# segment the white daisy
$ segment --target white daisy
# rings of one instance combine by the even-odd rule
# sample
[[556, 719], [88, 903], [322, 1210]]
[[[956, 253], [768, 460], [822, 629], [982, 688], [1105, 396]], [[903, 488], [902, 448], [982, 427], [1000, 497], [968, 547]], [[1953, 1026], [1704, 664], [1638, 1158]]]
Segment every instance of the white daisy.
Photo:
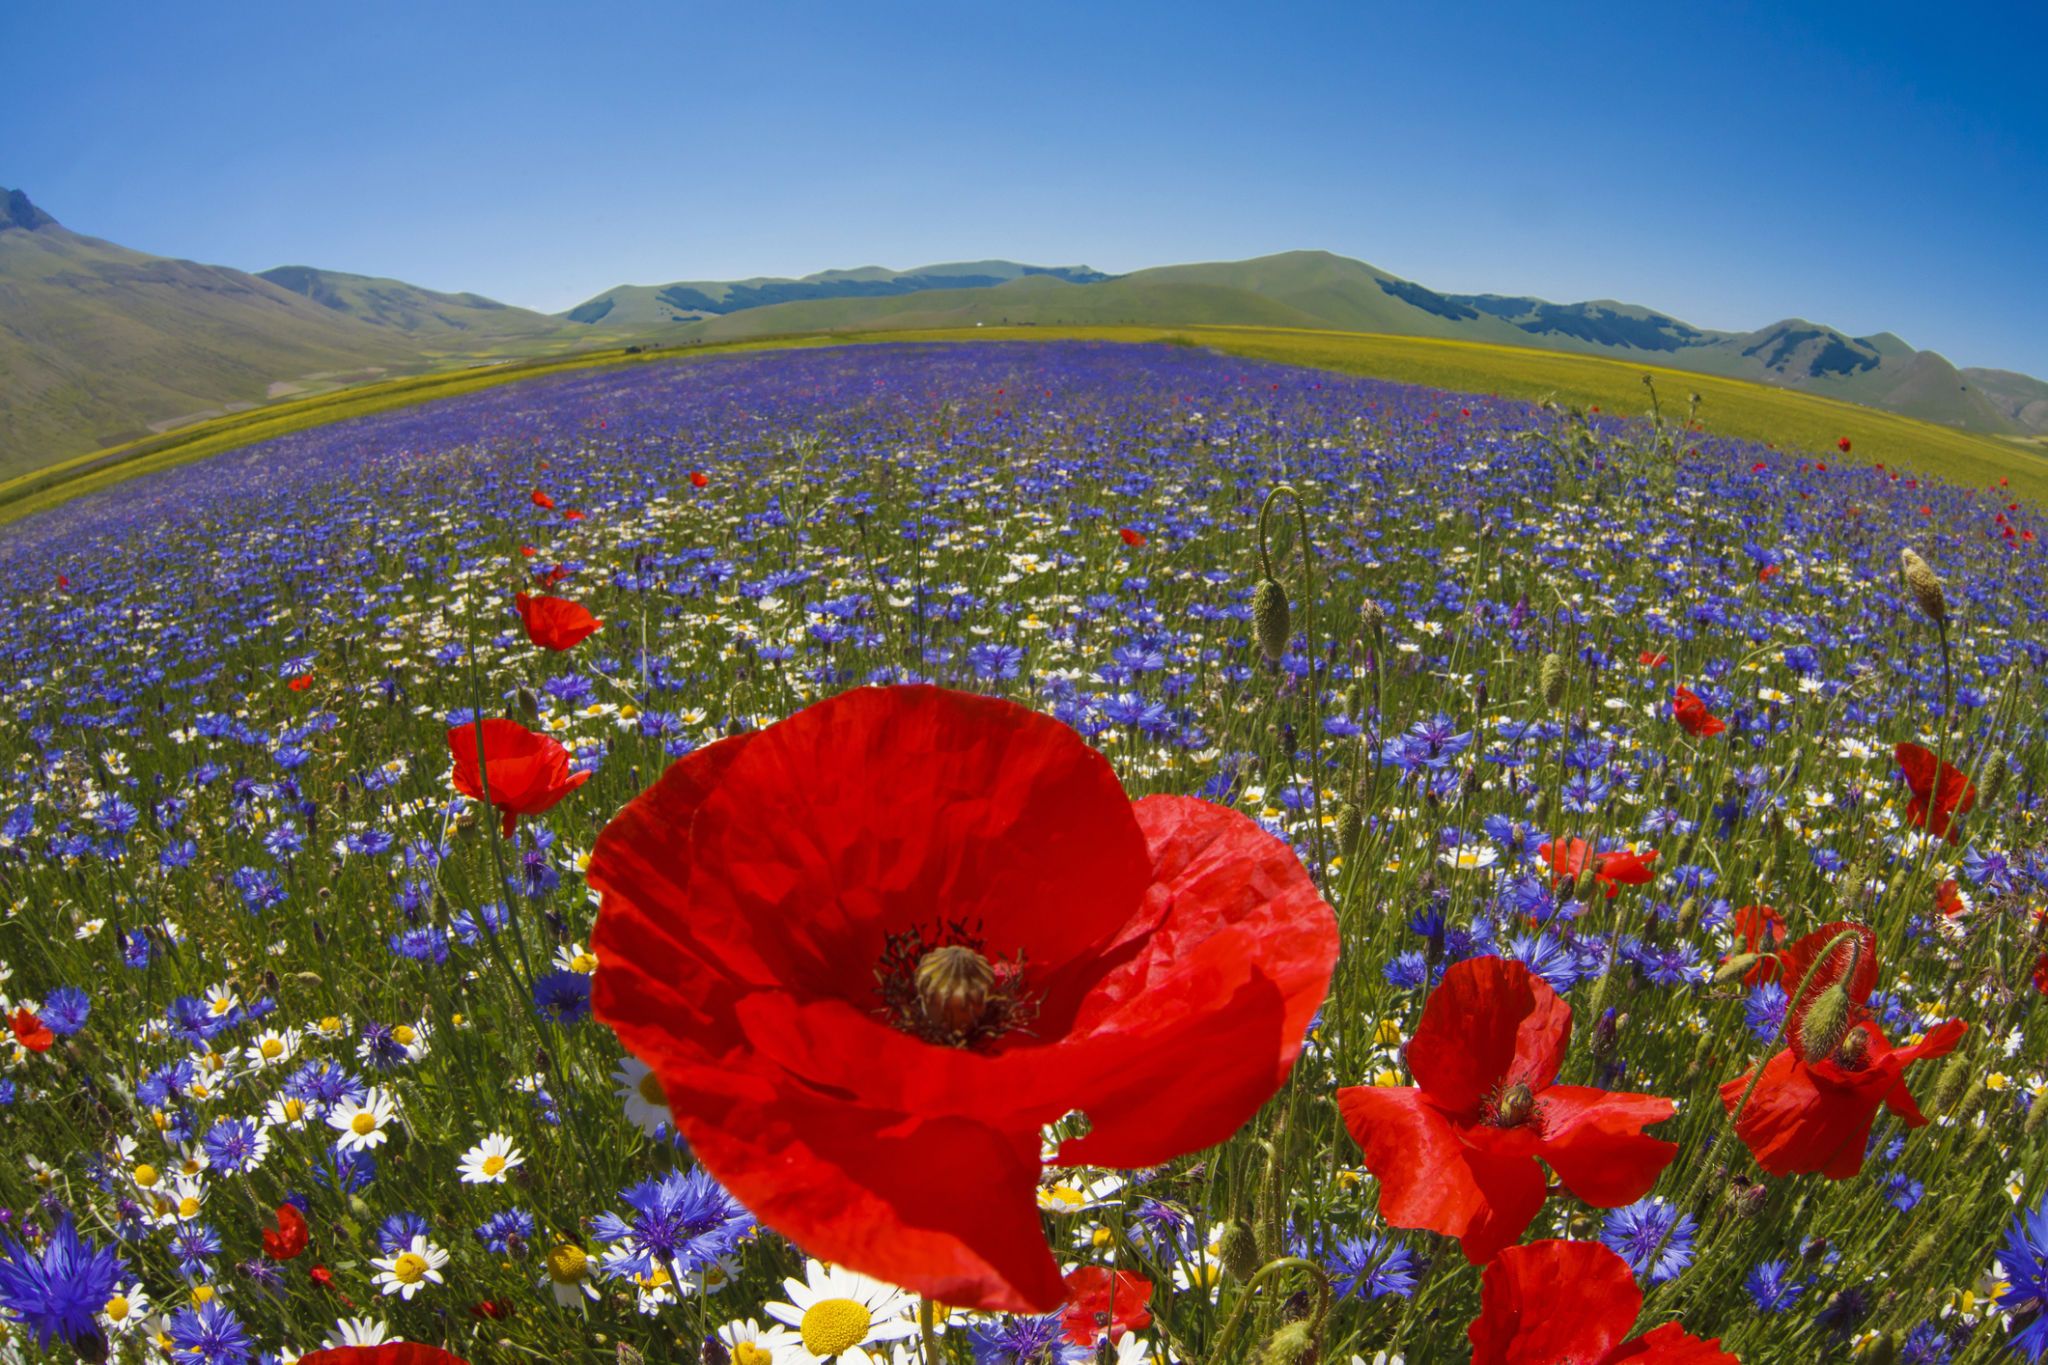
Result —
[[784, 1283], [789, 1302], [764, 1303], [767, 1314], [797, 1331], [799, 1344], [777, 1364], [801, 1365], [835, 1358], [838, 1365], [887, 1365], [893, 1354], [888, 1343], [904, 1340], [919, 1330], [911, 1315], [916, 1300], [905, 1291], [850, 1270], [809, 1259], [805, 1282], [787, 1278]]
[[100, 1319], [110, 1333], [124, 1336], [133, 1331], [142, 1323], [148, 1314], [150, 1303], [146, 1290], [139, 1282], [123, 1288], [118, 1287], [102, 1308]]
[[1461, 843], [1440, 853], [1439, 860], [1445, 866], [1461, 870], [1483, 870], [1491, 867], [1498, 861], [1499, 853], [1492, 845]]
[[266, 1030], [243, 1049], [244, 1060], [254, 1069], [277, 1065], [290, 1060], [297, 1050], [298, 1036], [294, 1033], [283, 1033], [273, 1030]]
[[427, 1283], [439, 1284], [444, 1283], [440, 1270], [450, 1258], [447, 1252], [429, 1242], [424, 1235], [415, 1235], [407, 1248], [389, 1257], [373, 1258], [372, 1263], [381, 1271], [371, 1282], [385, 1295], [397, 1294], [409, 1302]]
[[536, 1283], [538, 1287], [550, 1289], [558, 1306], [571, 1308], [583, 1297], [595, 1300], [601, 1295], [594, 1281], [593, 1268], [586, 1251], [575, 1243], [565, 1241], [556, 1244], [545, 1259], [545, 1272]]
[[395, 1116], [396, 1108], [392, 1096], [382, 1089], [372, 1088], [360, 1102], [341, 1101], [328, 1113], [327, 1123], [342, 1134], [336, 1144], [344, 1151], [371, 1149], [381, 1145], [388, 1137], [386, 1129]]
[[494, 1131], [466, 1152], [458, 1164], [462, 1183], [505, 1183], [510, 1170], [524, 1163], [524, 1158], [510, 1138]]
[[376, 1319], [363, 1317], [339, 1319], [322, 1344], [327, 1349], [337, 1349], [345, 1347], [369, 1347], [404, 1339], [391, 1333], [386, 1323]]
[[671, 1117], [660, 1081], [649, 1066], [635, 1058], [626, 1057], [612, 1073], [616, 1096], [622, 1103], [626, 1119], [635, 1125], [646, 1136], [654, 1138], [662, 1127], [671, 1123]]
[[792, 1350], [801, 1348], [800, 1339], [779, 1324], [763, 1328], [753, 1319], [736, 1320], [719, 1329], [715, 1336], [725, 1347], [734, 1365], [773, 1365], [779, 1355], [786, 1355]]

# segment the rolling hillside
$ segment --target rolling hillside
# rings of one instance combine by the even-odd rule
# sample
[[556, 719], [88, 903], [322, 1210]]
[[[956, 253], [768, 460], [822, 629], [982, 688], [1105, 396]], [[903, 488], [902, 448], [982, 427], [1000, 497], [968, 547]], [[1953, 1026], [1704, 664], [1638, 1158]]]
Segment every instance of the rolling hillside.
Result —
[[303, 296], [343, 316], [374, 326], [425, 338], [456, 337], [468, 340], [574, 335], [575, 326], [560, 319], [502, 303], [473, 293], [442, 293], [396, 280], [341, 273], [302, 266], [285, 266], [259, 272], [258, 278]]
[[619, 287], [581, 303], [561, 316], [572, 322], [618, 326], [656, 326], [690, 322], [783, 304], [842, 299], [885, 299], [937, 291], [995, 287], [1017, 280], [1047, 278], [1073, 283], [1089, 283], [1109, 278], [1087, 267], [1041, 267], [999, 260], [921, 266], [904, 272], [873, 266], [847, 270], [830, 270], [798, 278], [758, 277], [737, 281], [683, 281], [660, 285]]

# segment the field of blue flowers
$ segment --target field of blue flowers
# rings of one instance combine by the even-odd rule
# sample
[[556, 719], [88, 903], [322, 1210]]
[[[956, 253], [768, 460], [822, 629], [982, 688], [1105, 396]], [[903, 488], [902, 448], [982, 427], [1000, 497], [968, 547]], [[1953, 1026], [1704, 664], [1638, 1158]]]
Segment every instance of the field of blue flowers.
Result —
[[[236, 1365], [403, 1338], [479, 1361], [870, 1362], [1982, 1362], [2048, 1353], [2047, 1031], [2026, 1031], [2048, 982], [2045, 519], [1995, 490], [1719, 439], [1672, 393], [1637, 419], [1426, 391], [1164, 347], [1019, 342], [767, 352], [543, 379], [294, 435], [124, 485], [7, 528], [0, 703], [0, 1358]], [[924, 683], [1006, 699], [1070, 726], [1136, 797], [1163, 792], [1232, 808], [1284, 842], [1335, 915], [1335, 975], [1284, 1085], [1229, 1141], [1139, 1170], [1046, 1165], [1035, 1198], [1067, 1298], [1047, 1311], [988, 1312], [826, 1260], [723, 1187], [672, 1123], [662, 1079], [592, 1010], [599, 894], [585, 879], [600, 832], [674, 761], [861, 686]], [[457, 791], [462, 743], [505, 719], [566, 749], [569, 778], [518, 818]], [[515, 597], [565, 599], [603, 627], [548, 649]], [[1227, 1030], [1192, 1041], [1183, 1076], [1143, 1073], [1161, 1101], [1237, 1045]]]

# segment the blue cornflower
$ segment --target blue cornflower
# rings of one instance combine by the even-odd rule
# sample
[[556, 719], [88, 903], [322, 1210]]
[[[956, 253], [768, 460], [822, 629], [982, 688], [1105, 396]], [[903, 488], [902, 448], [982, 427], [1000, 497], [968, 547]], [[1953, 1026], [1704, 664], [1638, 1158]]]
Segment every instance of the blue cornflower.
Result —
[[1770, 1314], [1785, 1311], [1794, 1305], [1804, 1290], [1805, 1282], [1791, 1278], [1789, 1263], [1783, 1260], [1772, 1260], [1758, 1264], [1745, 1279], [1744, 1286], [1760, 1313]]
[[466, 946], [474, 946], [483, 940], [486, 932], [495, 936], [506, 924], [506, 912], [502, 904], [494, 902], [483, 905], [474, 913], [466, 909], [456, 911], [450, 922], [457, 938]]
[[389, 940], [390, 949], [396, 956], [431, 965], [439, 965], [447, 960], [449, 951], [445, 935], [440, 931], [430, 927], [422, 926], [392, 934]]
[[1768, 1043], [1776, 1041], [1784, 1021], [1789, 1002], [1787, 994], [1781, 985], [1774, 981], [1768, 981], [1760, 984], [1749, 992], [1744, 1004], [1745, 1024], [1758, 1041]]
[[214, 1168], [225, 1173], [240, 1173], [254, 1168], [261, 1160], [267, 1148], [262, 1129], [252, 1120], [245, 1118], [231, 1118], [218, 1121], [205, 1134], [202, 1144]]
[[2018, 1210], [1997, 1256], [2011, 1287], [2000, 1303], [2001, 1309], [2013, 1315], [2017, 1329], [2009, 1344], [2012, 1350], [2035, 1362], [2048, 1354], [2048, 1199], [2037, 1207]]
[[138, 929], [129, 932], [122, 941], [122, 946], [124, 965], [133, 970], [141, 970], [149, 965], [151, 958], [151, 951], [146, 931]]
[[169, 1250], [178, 1260], [180, 1271], [188, 1280], [197, 1280], [211, 1275], [211, 1259], [221, 1254], [223, 1244], [217, 1231], [208, 1224], [194, 1220], [181, 1223], [170, 1237]]
[[52, 990], [46, 997], [39, 1013], [42, 1023], [56, 1036], [70, 1036], [83, 1028], [91, 1011], [91, 1000], [83, 990], [69, 986], [61, 986]]
[[1070, 1345], [1064, 1340], [1062, 1317], [1057, 1313], [1036, 1317], [1006, 1317], [971, 1327], [967, 1333], [976, 1365], [1068, 1365], [1091, 1360], [1094, 1354], [1085, 1348]]
[[0, 1233], [0, 1305], [25, 1325], [44, 1349], [58, 1337], [85, 1355], [84, 1346], [102, 1341], [96, 1317], [129, 1271], [116, 1253], [80, 1236], [68, 1215], [60, 1220], [39, 1249], [32, 1251], [10, 1233]]
[[1884, 1178], [1881, 1187], [1888, 1202], [1902, 1212], [1910, 1212], [1924, 1195], [1924, 1183], [1907, 1177], [1903, 1172], [1893, 1171]]
[[486, 1248], [497, 1255], [513, 1255], [515, 1242], [524, 1247], [531, 1247], [536, 1227], [533, 1215], [519, 1208], [512, 1208], [493, 1214], [475, 1229], [475, 1235]]
[[1898, 1357], [1902, 1365], [1948, 1365], [1953, 1360], [1956, 1343], [1945, 1327], [1931, 1321], [1918, 1324], [1900, 1343]]
[[1692, 1263], [1696, 1221], [1690, 1214], [1681, 1216], [1675, 1206], [1657, 1200], [1646, 1199], [1610, 1212], [1604, 1221], [1599, 1240], [1623, 1258], [1640, 1279], [1650, 1268], [1651, 1256], [1657, 1257], [1649, 1282], [1657, 1284], [1672, 1280]]
[[387, 1216], [380, 1224], [376, 1234], [377, 1247], [384, 1255], [392, 1255], [409, 1247], [414, 1237], [427, 1235], [430, 1230], [426, 1219], [419, 1214], [401, 1211]]
[[169, 1325], [169, 1334], [182, 1359], [188, 1358], [202, 1365], [246, 1365], [250, 1361], [253, 1344], [238, 1317], [217, 1297], [195, 1308], [185, 1307], [174, 1314]]
[[967, 662], [977, 678], [986, 681], [1014, 679], [1018, 676], [1024, 657], [1024, 650], [1015, 644], [981, 643], [970, 647], [967, 652]]
[[1418, 990], [1429, 978], [1430, 974], [1427, 962], [1422, 952], [1411, 950], [1396, 955], [1384, 965], [1383, 976], [1389, 984], [1400, 990]]
[[554, 970], [535, 979], [533, 990], [535, 1008], [544, 1017], [566, 1024], [578, 1023], [589, 1014], [591, 977], [584, 973], [568, 970]]
[[621, 1197], [633, 1212], [628, 1218], [606, 1213], [595, 1218], [592, 1231], [599, 1240], [617, 1243], [624, 1254], [607, 1260], [612, 1273], [646, 1275], [659, 1263], [679, 1281], [688, 1278], [733, 1250], [756, 1223], [751, 1214], [710, 1175], [699, 1167], [639, 1183], [622, 1191]]
[[1372, 1300], [1391, 1295], [1411, 1297], [1416, 1286], [1413, 1255], [1406, 1247], [1373, 1234], [1362, 1237], [1339, 1239], [1325, 1256], [1336, 1283], [1335, 1291], [1339, 1300], [1357, 1294]]
[[1580, 961], [1568, 946], [1547, 933], [1520, 934], [1511, 939], [1504, 956], [1522, 964], [1560, 994], [1567, 993], [1580, 978]]

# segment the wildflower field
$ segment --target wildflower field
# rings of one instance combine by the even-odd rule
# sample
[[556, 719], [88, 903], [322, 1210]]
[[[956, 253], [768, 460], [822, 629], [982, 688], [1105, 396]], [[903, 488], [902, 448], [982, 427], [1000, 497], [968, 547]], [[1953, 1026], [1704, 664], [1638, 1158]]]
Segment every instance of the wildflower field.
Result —
[[2048, 1062], [2029, 1017], [2048, 986], [2043, 516], [2009, 491], [1719, 438], [1683, 394], [1645, 390], [1642, 418], [1461, 396], [1170, 346], [1010, 342], [815, 348], [571, 372], [302, 431], [90, 494], [6, 529], [0, 712], [0, 1360], [488, 1362], [1513, 1362], [1987, 1362], [2048, 1354]]

